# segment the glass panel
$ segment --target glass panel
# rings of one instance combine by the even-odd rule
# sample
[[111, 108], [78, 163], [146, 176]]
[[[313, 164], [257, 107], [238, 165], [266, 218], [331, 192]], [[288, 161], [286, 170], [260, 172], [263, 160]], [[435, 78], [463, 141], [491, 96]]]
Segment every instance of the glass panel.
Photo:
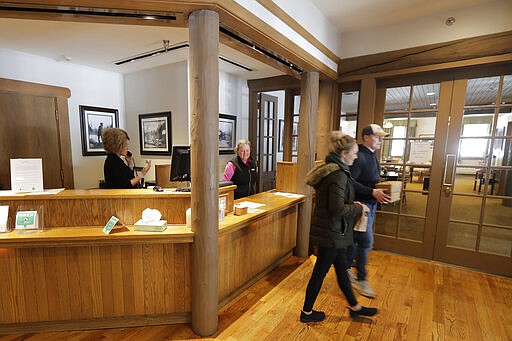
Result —
[[413, 95], [412, 108], [413, 110], [430, 109], [437, 109], [438, 104], [440, 84], [436, 83], [437, 84], [431, 84], [417, 85], [413, 87]]
[[490, 108], [486, 109], [481, 108], [479, 109], [464, 110], [463, 122], [462, 128], [462, 132], [461, 136], [467, 137], [480, 136], [490, 136], [492, 131], [493, 122], [495, 110], [494, 108]]
[[264, 136], [268, 136], [268, 120], [264, 119], [263, 124], [264, 125], [263, 130], [263, 134]]
[[346, 116], [341, 116], [340, 119], [340, 130], [344, 133], [353, 137], [356, 138], [357, 122], [357, 115], [348, 115]]
[[477, 197], [473, 197], [453, 195], [452, 200], [450, 214], [450, 220], [457, 220], [469, 222], [478, 223], [479, 221], [482, 202], [482, 198]]
[[390, 212], [399, 213], [400, 209], [399, 202], [400, 201], [395, 202], [387, 204], [378, 204], [378, 209], [385, 212]]
[[[299, 114], [300, 104], [300, 99], [301, 101], [300, 95], [295, 95], [294, 98], [294, 114]], [[297, 119], [298, 121], [298, 118]], [[295, 119], [294, 120], [295, 122]]]
[[409, 179], [410, 183], [406, 185], [408, 189], [423, 191], [428, 191], [429, 189], [430, 175], [431, 169], [430, 167], [412, 166], [407, 166], [406, 169], [408, 169], [409, 175]]
[[398, 223], [398, 215], [384, 214], [377, 213], [375, 220], [375, 233], [378, 234], [390, 236], [396, 236], [397, 229]]
[[512, 249], [512, 230], [508, 230], [489, 227], [484, 226], [482, 230], [479, 248], [479, 251], [484, 252], [500, 255], [506, 256], [510, 257]]
[[410, 86], [404, 86], [406, 87], [387, 88], [386, 91], [385, 112], [402, 111], [407, 111], [409, 107], [410, 91]]
[[[403, 204], [402, 205], [402, 210], [401, 212], [405, 214], [414, 215], [418, 216], [425, 217], [426, 213], [426, 209], [427, 201], [428, 196], [421, 193], [409, 192], [404, 192], [403, 194], [404, 198], [402, 200]], [[408, 186], [409, 189], [409, 183]]]
[[[267, 155], [263, 155], [262, 159], [263, 163], [262, 168], [264, 172], [267, 168]], [[266, 143], [263, 144], [266, 145]]]
[[488, 224], [506, 226], [510, 226], [512, 214], [512, 193], [508, 194], [509, 199], [501, 199], [487, 198], [485, 205], [484, 212], [484, 224]]
[[269, 121], [269, 132], [268, 136], [273, 136], [275, 135], [274, 131], [275, 121], [274, 119], [270, 120]]
[[512, 104], [512, 75], [509, 75], [505, 76], [503, 81], [501, 99], [500, 103], [503, 104]]
[[500, 76], [491, 77], [472, 79], [468, 79], [467, 84], [465, 102], [465, 106], [490, 105], [495, 105], [497, 98], [499, 82]]
[[423, 241], [424, 227], [425, 223], [425, 219], [412, 217], [405, 217], [400, 217], [400, 221], [399, 238], [414, 240], [419, 241]]
[[381, 151], [382, 149], [381, 156], [383, 165], [386, 163], [391, 163], [393, 164], [402, 163], [404, 157], [405, 151], [405, 140], [384, 140], [382, 144]]
[[416, 137], [433, 138], [435, 134], [435, 130], [437, 117], [437, 112], [414, 112], [416, 113], [411, 113], [411, 117], [409, 125], [409, 137]]
[[269, 167], [268, 171], [274, 171], [274, 158], [273, 154], [270, 154], [269, 157], [269, 162], [268, 167]]
[[341, 115], [349, 115], [353, 114], [357, 115], [358, 113], [359, 91], [354, 91], [352, 92], [342, 92], [341, 101]]
[[495, 139], [492, 149], [492, 157], [491, 166], [507, 166], [507, 162], [509, 166], [512, 165], [512, 160], [509, 155], [505, 156], [505, 151], [511, 152], [510, 147], [512, 143], [512, 139], [509, 138], [505, 139]]
[[270, 101], [267, 103], [269, 103], [268, 116], [270, 118], [274, 118], [274, 102]]
[[268, 139], [265, 137], [263, 140], [263, 154], [267, 154], [269, 153], [268, 144]]
[[478, 227], [475, 225], [464, 224], [460, 223], [456, 223], [450, 222], [448, 226], [447, 246], [457, 247], [465, 249], [474, 250], [476, 249], [476, 243]]
[[454, 192], [459, 194], [462, 193], [467, 193], [476, 194], [478, 189], [479, 180], [477, 177], [477, 168], [470, 168], [456, 167], [456, 174], [454, 186]]
[[458, 158], [458, 163], [462, 165], [469, 165], [467, 164], [484, 166], [487, 162], [487, 159], [489, 155], [490, 139], [484, 138], [462, 138], [459, 145]]
[[414, 140], [409, 142], [408, 155], [407, 160], [406, 158], [407, 163], [416, 164], [421, 164], [430, 165], [432, 161], [433, 150], [434, 146], [434, 140]]
[[512, 131], [507, 131], [508, 126], [511, 121], [512, 123], [512, 107], [502, 107], [499, 111], [497, 123], [496, 128], [496, 136], [501, 136], [512, 135]]
[[299, 137], [295, 136], [293, 137], [292, 138], [292, 153], [296, 154], [298, 151], [298, 138]]

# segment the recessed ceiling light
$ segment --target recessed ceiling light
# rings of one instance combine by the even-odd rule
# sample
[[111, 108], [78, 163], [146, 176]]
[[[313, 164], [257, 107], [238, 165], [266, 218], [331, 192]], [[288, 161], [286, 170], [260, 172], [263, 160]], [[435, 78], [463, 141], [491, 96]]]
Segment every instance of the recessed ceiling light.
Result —
[[436, 106], [438, 104], [436, 103], [431, 103], [428, 105], [432, 106]]
[[429, 96], [434, 96], [435, 94], [435, 92], [427, 92], [426, 95]]

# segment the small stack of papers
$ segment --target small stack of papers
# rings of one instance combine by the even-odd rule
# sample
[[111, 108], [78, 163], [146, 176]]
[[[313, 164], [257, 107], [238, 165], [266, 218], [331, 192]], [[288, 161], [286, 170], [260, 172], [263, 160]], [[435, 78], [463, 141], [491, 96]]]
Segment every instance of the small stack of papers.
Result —
[[166, 230], [167, 226], [167, 221], [165, 220], [160, 220], [157, 222], [150, 222], [152, 223], [145, 222], [141, 219], [134, 224], [134, 230], [137, 231], [159, 232]]

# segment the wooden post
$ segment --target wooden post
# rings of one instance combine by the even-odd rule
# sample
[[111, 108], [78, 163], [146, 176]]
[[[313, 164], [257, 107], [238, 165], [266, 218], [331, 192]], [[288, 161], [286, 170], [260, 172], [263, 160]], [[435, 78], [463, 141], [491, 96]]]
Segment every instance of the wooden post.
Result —
[[337, 82], [333, 81], [321, 81], [319, 87], [318, 114], [316, 134], [316, 160], [323, 160], [327, 154], [329, 145], [328, 139], [329, 133], [333, 130], [338, 130], [339, 128], [332, 125], [336, 120], [336, 116], [340, 116], [340, 99]]
[[366, 126], [370, 124], [374, 123], [376, 93], [376, 78], [366, 78], [361, 80], [361, 89], [360, 94], [358, 122], [357, 129], [357, 137], [360, 138], [361, 136], [361, 130]]
[[189, 15], [189, 67], [191, 142], [191, 213], [192, 229], [195, 233], [192, 254], [191, 292], [192, 296], [192, 328], [195, 333], [201, 336], [208, 336], [216, 332], [218, 328], [218, 186], [218, 125], [219, 103], [219, 17], [217, 13], [209, 10], [198, 10]]
[[294, 254], [299, 257], [307, 257], [309, 248], [309, 236], [312, 207], [312, 188], [304, 183], [307, 172], [311, 169], [314, 164], [316, 137], [316, 123], [318, 107], [319, 81], [319, 72], [307, 72], [302, 74], [301, 87], [301, 99], [299, 113], [299, 139], [297, 169], [297, 193], [304, 194], [306, 198], [305, 202], [299, 205], [298, 218], [297, 245], [295, 249]]

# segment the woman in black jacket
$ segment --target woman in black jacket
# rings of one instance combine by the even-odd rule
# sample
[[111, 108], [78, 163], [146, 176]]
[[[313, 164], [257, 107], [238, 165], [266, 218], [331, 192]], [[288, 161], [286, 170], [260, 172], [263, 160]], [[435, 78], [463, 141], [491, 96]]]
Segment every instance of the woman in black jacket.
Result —
[[[151, 161], [146, 161], [145, 166], [142, 170], [139, 175], [135, 176], [134, 171], [134, 164], [131, 153], [128, 150], [128, 134], [124, 130], [117, 128], [108, 128], [103, 131], [102, 137], [104, 150], [108, 153], [104, 163], [104, 168], [105, 184], [106, 188], [126, 189], [130, 188], [134, 188], [138, 186], [141, 180], [149, 170], [151, 165]], [[122, 157], [125, 159], [128, 164], [126, 164]]]
[[338, 283], [349, 304], [350, 317], [365, 316], [372, 316], [377, 313], [377, 309], [364, 307], [358, 303], [353, 293], [347, 271], [347, 249], [353, 242], [353, 228], [356, 218], [369, 210], [367, 206], [358, 202], [354, 202], [354, 193], [353, 180], [350, 174], [349, 167], [357, 157], [358, 146], [353, 138], [338, 131], [333, 131], [330, 135], [329, 151], [324, 164], [317, 166], [308, 173], [306, 183], [314, 187], [316, 191], [315, 198], [315, 208], [312, 220], [310, 233], [311, 243], [318, 248], [317, 260], [307, 287], [305, 299], [300, 318], [301, 322], [318, 322], [324, 320], [325, 316], [324, 312], [312, 310], [313, 306], [329, 268], [334, 265]]

